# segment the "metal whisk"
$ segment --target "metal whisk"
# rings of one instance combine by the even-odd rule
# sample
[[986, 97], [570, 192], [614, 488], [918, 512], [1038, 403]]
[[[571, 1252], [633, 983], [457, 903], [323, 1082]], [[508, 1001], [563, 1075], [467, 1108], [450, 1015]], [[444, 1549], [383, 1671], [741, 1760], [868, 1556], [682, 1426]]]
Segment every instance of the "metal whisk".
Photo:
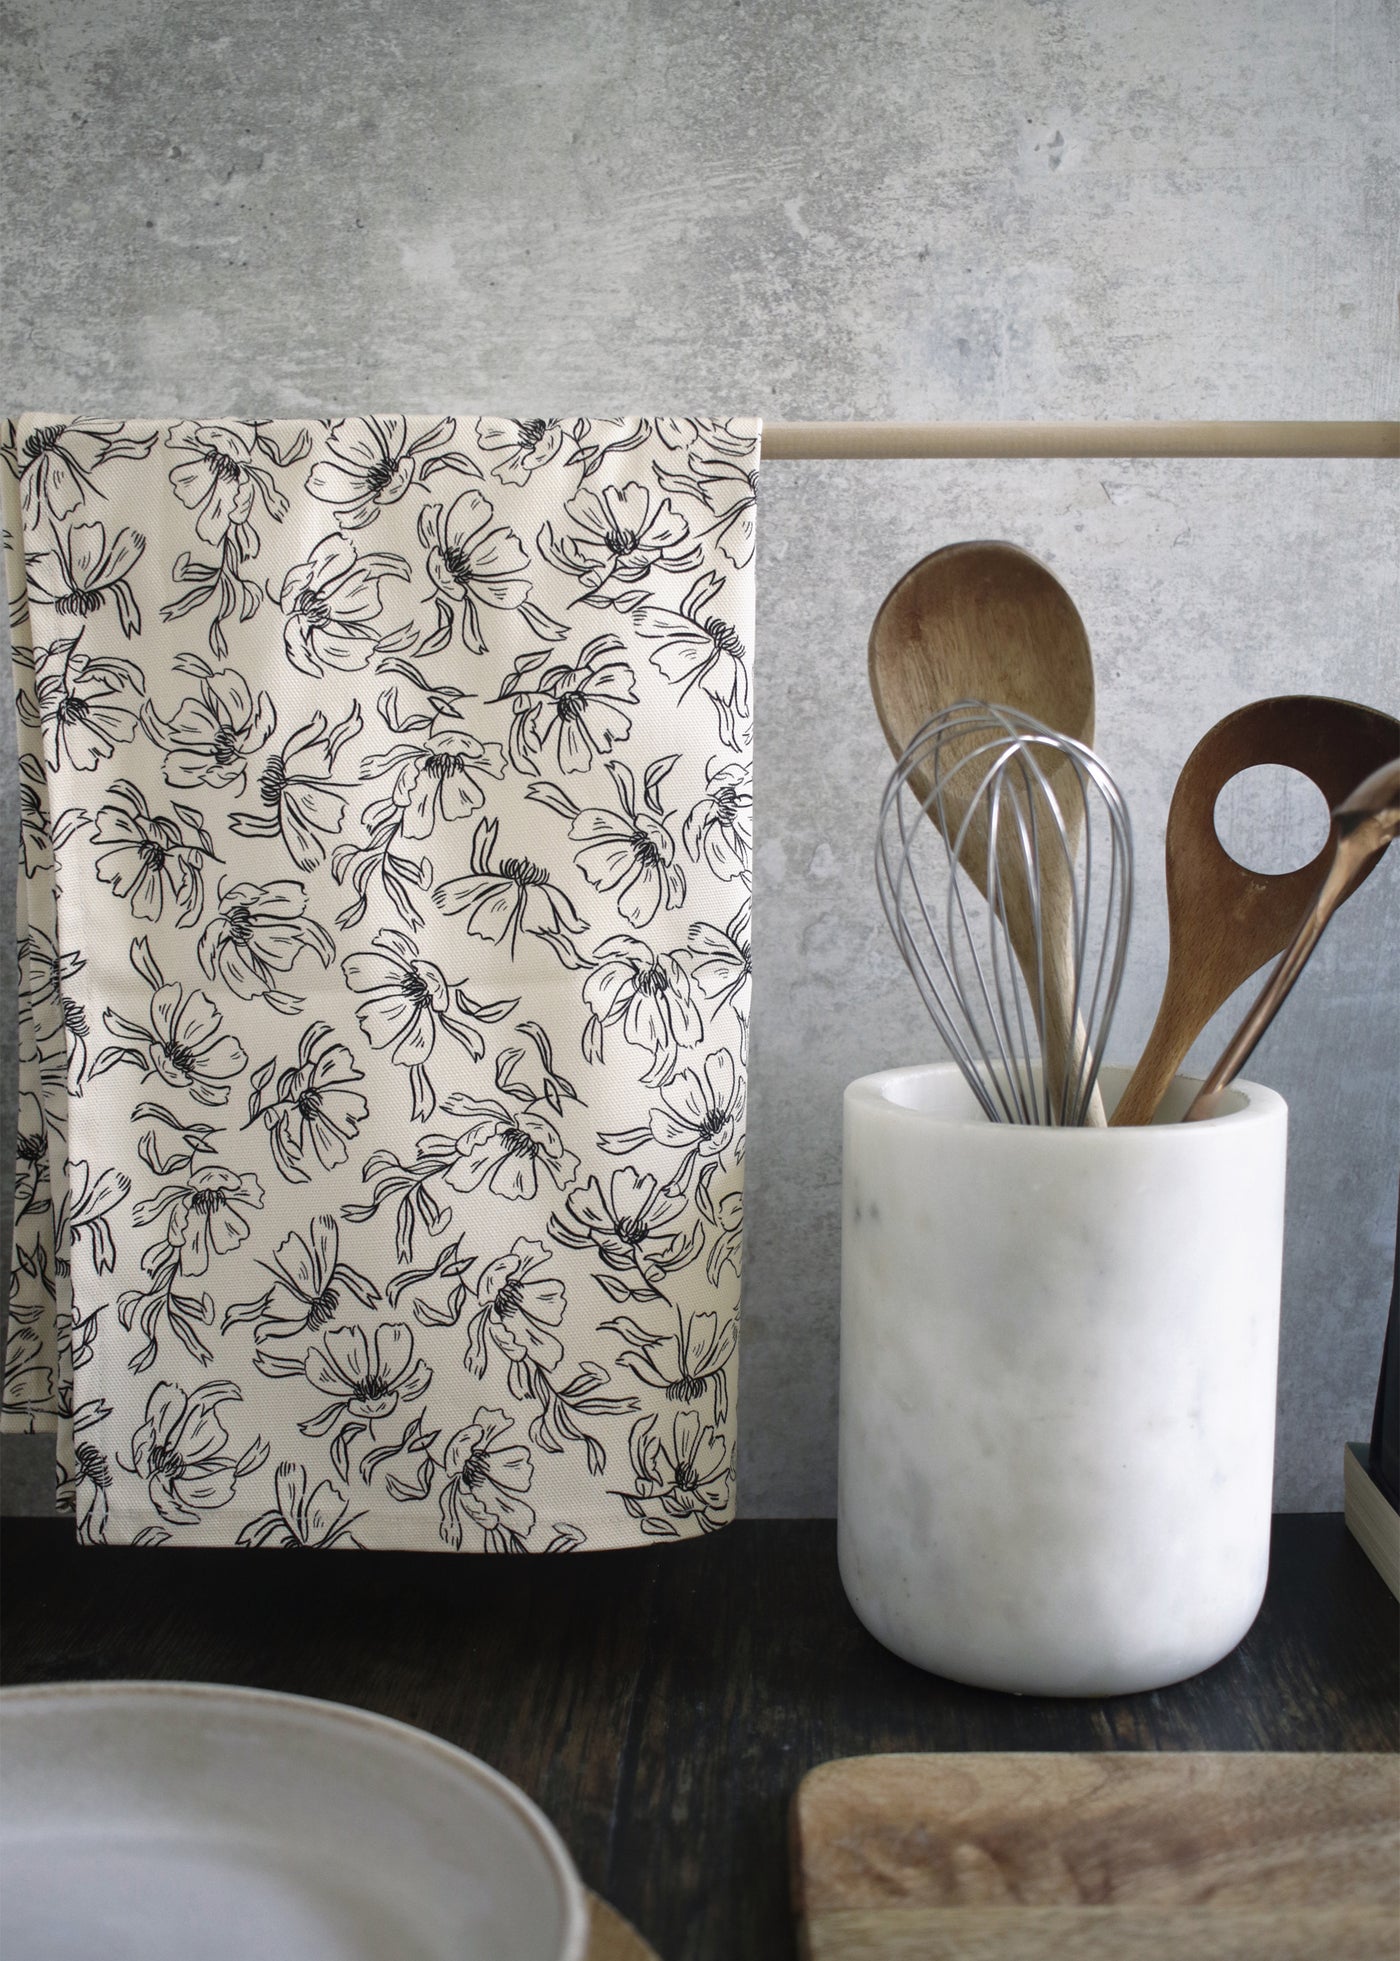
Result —
[[893, 771], [882, 801], [876, 847], [876, 883], [893, 935], [931, 1017], [990, 1120], [1046, 1125], [1104, 1123], [1096, 1081], [1123, 974], [1132, 895], [1132, 841], [1127, 807], [1107, 768], [1089, 747], [1009, 708], [964, 700], [930, 718], [910, 741]]

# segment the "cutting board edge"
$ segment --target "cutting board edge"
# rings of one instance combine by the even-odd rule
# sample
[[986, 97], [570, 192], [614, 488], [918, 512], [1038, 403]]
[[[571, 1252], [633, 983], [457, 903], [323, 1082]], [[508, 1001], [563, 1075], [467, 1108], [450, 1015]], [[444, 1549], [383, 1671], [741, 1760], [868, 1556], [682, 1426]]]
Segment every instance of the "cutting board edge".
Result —
[[[788, 1836], [792, 1896], [802, 1961], [821, 1961], [821, 1951], [813, 1937], [813, 1924], [834, 1911], [855, 1910], [855, 1902], [842, 1903], [831, 1891], [815, 1893], [810, 1881], [819, 1856], [824, 1803], [834, 1785], [848, 1809], [893, 1766], [960, 1766], [995, 1773], [999, 1768], [1052, 1763], [1098, 1775], [1109, 1762], [1130, 1780], [1164, 1778], [1168, 1784], [1186, 1760], [1238, 1764], [1264, 1780], [1279, 1776], [1304, 1786], [1323, 1764], [1335, 1773], [1353, 1765], [1364, 1768], [1380, 1786], [1380, 1803], [1400, 1818], [1400, 1757], [1391, 1752], [1214, 1752], [1180, 1751], [1063, 1752], [929, 1752], [905, 1751], [832, 1759], [809, 1770], [800, 1782], [789, 1805]], [[879, 1806], [872, 1788], [872, 1836], [881, 1823]], [[958, 1911], [956, 1906], [934, 1906], [931, 1911]]]

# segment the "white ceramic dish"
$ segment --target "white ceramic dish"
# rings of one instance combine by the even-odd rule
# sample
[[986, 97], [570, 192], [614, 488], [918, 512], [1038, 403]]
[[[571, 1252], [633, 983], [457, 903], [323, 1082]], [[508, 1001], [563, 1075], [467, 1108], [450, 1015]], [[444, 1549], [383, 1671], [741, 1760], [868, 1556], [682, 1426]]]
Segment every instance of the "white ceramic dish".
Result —
[[492, 1961], [583, 1961], [589, 1934], [583, 1886], [556, 1831], [522, 1792], [489, 1767], [427, 1733], [356, 1708], [288, 1695], [214, 1685], [127, 1682], [35, 1686], [0, 1693], [0, 1857], [0, 1950], [20, 1961], [67, 1961], [80, 1954], [111, 1961]]

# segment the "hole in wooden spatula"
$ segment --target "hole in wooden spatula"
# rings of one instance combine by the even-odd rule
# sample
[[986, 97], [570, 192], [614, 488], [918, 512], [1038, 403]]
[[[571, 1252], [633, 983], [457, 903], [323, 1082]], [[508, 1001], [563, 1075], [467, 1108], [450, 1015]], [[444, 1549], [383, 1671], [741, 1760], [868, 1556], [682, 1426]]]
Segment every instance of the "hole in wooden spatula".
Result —
[[1311, 862], [1322, 849], [1330, 829], [1330, 813], [1323, 794], [1309, 776], [1275, 763], [1246, 768], [1228, 781], [1219, 793], [1214, 810], [1214, 826], [1220, 843], [1233, 860], [1245, 869], [1270, 876], [1288, 873]]

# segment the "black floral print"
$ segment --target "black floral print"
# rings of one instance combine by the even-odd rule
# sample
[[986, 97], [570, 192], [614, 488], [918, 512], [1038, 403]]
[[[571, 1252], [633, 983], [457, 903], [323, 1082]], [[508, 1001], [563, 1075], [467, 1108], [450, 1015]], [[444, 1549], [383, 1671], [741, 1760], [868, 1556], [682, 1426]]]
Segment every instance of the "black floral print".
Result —
[[277, 602], [285, 617], [283, 639], [288, 665], [313, 677], [332, 669], [350, 674], [365, 669], [377, 654], [397, 651], [417, 636], [402, 626], [395, 634], [383, 634], [376, 625], [383, 611], [379, 587], [384, 578], [412, 579], [408, 561], [394, 554], [376, 553], [360, 557], [352, 540], [338, 534], [319, 541], [308, 561], [287, 571]]
[[703, 547], [691, 538], [688, 524], [665, 497], [658, 497], [640, 482], [597, 490], [585, 486], [564, 507], [569, 529], [559, 536], [547, 522], [539, 535], [539, 552], [552, 564], [580, 579], [583, 589], [575, 603], [606, 605], [628, 594], [658, 569], [671, 573], [692, 571], [701, 563]]
[[736, 1146], [744, 1110], [744, 1088], [731, 1053], [720, 1049], [706, 1059], [702, 1071], [682, 1070], [660, 1094], [660, 1103], [651, 1110], [648, 1125], [621, 1132], [599, 1134], [599, 1147], [614, 1155], [632, 1155], [649, 1141], [682, 1155], [669, 1183], [676, 1188], [687, 1192], [694, 1170], [705, 1179]]
[[716, 1232], [710, 1244], [706, 1262], [706, 1273], [711, 1285], [717, 1288], [727, 1267], [738, 1281], [741, 1271], [743, 1236], [743, 1194], [739, 1191], [731, 1190], [723, 1195], [715, 1209]]
[[258, 438], [230, 425], [181, 423], [166, 435], [166, 448], [184, 458], [170, 470], [170, 481], [177, 499], [195, 515], [195, 532], [207, 544], [220, 545], [232, 527], [248, 524], [256, 501], [277, 522], [287, 515], [288, 499], [277, 489], [271, 471], [254, 461]]
[[437, 1430], [424, 1431], [424, 1414], [421, 1410], [405, 1424], [398, 1439], [372, 1445], [365, 1449], [360, 1459], [359, 1476], [362, 1483], [371, 1487], [376, 1472], [382, 1466], [394, 1465], [394, 1469], [386, 1470], [381, 1484], [387, 1495], [398, 1504], [408, 1504], [429, 1497], [438, 1467], [431, 1453], [441, 1433]]
[[589, 1061], [602, 1061], [604, 1030], [619, 1025], [625, 1042], [649, 1053], [651, 1061], [639, 1080], [648, 1086], [668, 1083], [676, 1072], [680, 1051], [695, 1048], [704, 1038], [704, 1026], [693, 997], [690, 976], [676, 954], [659, 954], [641, 940], [621, 935], [610, 938], [597, 948], [595, 963], [583, 987], [584, 1000], [591, 1013], [583, 1035], [583, 1054]]
[[440, 1495], [441, 1537], [452, 1550], [460, 1549], [466, 1531], [472, 1526], [481, 1534], [482, 1550], [490, 1552], [522, 1551], [535, 1525], [535, 1513], [520, 1495], [532, 1487], [534, 1469], [528, 1448], [519, 1442], [499, 1442], [512, 1425], [505, 1411], [479, 1408], [470, 1424], [455, 1433], [443, 1447]]
[[140, 1160], [161, 1179], [189, 1168], [199, 1156], [218, 1156], [213, 1139], [221, 1134], [223, 1127], [201, 1119], [177, 1116], [165, 1104], [143, 1100], [130, 1111], [133, 1124], [145, 1118], [152, 1126], [141, 1134], [136, 1150]]
[[567, 1305], [563, 1283], [553, 1271], [554, 1249], [521, 1235], [507, 1253], [487, 1263], [473, 1279], [469, 1277], [477, 1262], [461, 1239], [444, 1248], [431, 1268], [406, 1271], [390, 1287], [396, 1298], [410, 1297], [415, 1320], [428, 1327], [455, 1326], [468, 1307], [466, 1366], [481, 1379], [499, 1357], [506, 1361], [506, 1388], [517, 1403], [538, 1405], [529, 1427], [530, 1441], [547, 1455], [559, 1455], [581, 1444], [589, 1471], [599, 1476], [606, 1467], [607, 1449], [587, 1420], [633, 1414], [638, 1406], [635, 1396], [600, 1393], [609, 1385], [609, 1370], [594, 1360], [585, 1360], [567, 1380], [560, 1382], [554, 1372], [566, 1365], [566, 1352], [559, 1334]]
[[501, 482], [525, 487], [534, 472], [556, 463], [582, 465], [584, 459], [576, 437], [559, 420], [539, 419], [524, 421], [488, 417], [477, 420], [476, 439], [481, 450], [499, 459], [491, 464], [490, 475]]
[[28, 665], [34, 677], [33, 697], [22, 687], [15, 698], [18, 718], [43, 729], [44, 762], [51, 773], [65, 765], [90, 773], [112, 756], [116, 748], [133, 740], [142, 703], [142, 675], [134, 662], [114, 655], [99, 656], [81, 647], [77, 638], [59, 640], [29, 653], [17, 647], [14, 657], [17, 669]]
[[745, 899], [735, 916], [722, 928], [700, 921], [693, 923], [688, 934], [687, 957], [692, 978], [706, 998], [716, 1005], [735, 1005], [744, 997], [751, 975], [750, 912], [749, 900]]
[[623, 1336], [632, 1345], [618, 1354], [618, 1364], [629, 1368], [640, 1381], [663, 1391], [670, 1401], [697, 1402], [708, 1389], [712, 1390], [715, 1422], [722, 1423], [727, 1415], [726, 1367], [737, 1343], [737, 1326], [731, 1321], [721, 1325], [715, 1313], [701, 1312], [682, 1320], [679, 1332], [654, 1333], [641, 1326], [633, 1317], [622, 1315], [601, 1325]]
[[[117, 1302], [120, 1325], [127, 1330], [139, 1329], [146, 1338], [142, 1346], [127, 1357], [127, 1367], [134, 1376], [150, 1370], [161, 1354], [162, 1334], [170, 1334], [195, 1362], [205, 1367], [214, 1359], [199, 1330], [213, 1327], [216, 1317], [214, 1300], [202, 1287], [194, 1292], [181, 1271], [179, 1250], [162, 1244], [142, 1256], [147, 1279], [143, 1286], [122, 1291]], [[95, 1342], [90, 1334], [87, 1355], [80, 1355], [76, 1320], [73, 1331], [73, 1357], [75, 1370], [91, 1360]]]
[[161, 620], [169, 624], [210, 608], [213, 612], [206, 630], [209, 649], [217, 662], [226, 659], [229, 641], [224, 630], [227, 623], [245, 624], [256, 616], [264, 600], [262, 588], [245, 569], [248, 559], [257, 555], [259, 539], [250, 524], [234, 523], [224, 533], [215, 562], [195, 558], [191, 552], [182, 553], [171, 570], [171, 585], [179, 594], [160, 608]]
[[732, 461], [751, 460], [752, 452], [743, 430], [727, 422], [711, 418], [679, 417], [656, 421], [653, 431], [664, 452], [685, 453], [702, 444], [712, 454]]
[[18, 778], [19, 800], [20, 868], [26, 883], [34, 882], [41, 874], [52, 874], [54, 864], [52, 835], [49, 822], [43, 763], [26, 752], [19, 757]]
[[75, 1098], [82, 1096], [89, 1066], [87, 1011], [73, 993], [86, 965], [86, 957], [78, 947], [60, 953], [52, 937], [32, 921], [18, 943], [19, 987], [19, 1056], [22, 1071], [32, 1067], [46, 1120], [54, 1129], [63, 1129], [61, 1106], [64, 1095]]
[[519, 613], [524, 623], [543, 638], [557, 640], [564, 630], [529, 603], [533, 583], [525, 574], [531, 561], [519, 538], [507, 526], [494, 524], [495, 508], [480, 490], [467, 489], [450, 506], [428, 505], [419, 517], [419, 539], [427, 551], [427, 571], [440, 596], [439, 617], [448, 625], [455, 616], [462, 645], [478, 656], [486, 651], [483, 613]]
[[379, 1308], [380, 1298], [376, 1285], [341, 1257], [338, 1222], [332, 1215], [316, 1215], [305, 1234], [291, 1232], [278, 1248], [271, 1261], [260, 1261], [275, 1283], [253, 1301], [229, 1307], [223, 1318], [222, 1329], [243, 1321], [253, 1321], [256, 1341], [290, 1340], [305, 1332], [316, 1333], [353, 1302], [370, 1311]]
[[204, 903], [204, 874], [207, 863], [218, 861], [213, 842], [197, 810], [172, 804], [173, 816], [152, 811], [138, 785], [122, 780], [113, 785], [108, 800], [99, 808], [92, 834], [95, 878], [127, 902], [136, 919], [160, 922], [170, 902], [179, 925], [191, 924], [198, 916]]
[[213, 1357], [198, 1330], [215, 1324], [215, 1302], [203, 1286], [192, 1288], [189, 1280], [207, 1275], [211, 1259], [232, 1253], [250, 1237], [247, 1212], [263, 1209], [263, 1189], [254, 1173], [236, 1173], [220, 1165], [196, 1165], [197, 1158], [214, 1154], [211, 1125], [182, 1125], [162, 1106], [142, 1103], [133, 1114], [153, 1117], [161, 1127], [176, 1132], [175, 1146], [163, 1149], [155, 1128], [143, 1134], [138, 1155], [160, 1177], [175, 1180], [132, 1208], [132, 1222], [139, 1227], [163, 1218], [166, 1235], [147, 1244], [139, 1257], [144, 1284], [122, 1291], [116, 1305], [123, 1328], [140, 1328], [146, 1339], [141, 1349], [127, 1357], [127, 1366], [134, 1375], [149, 1369], [159, 1356], [162, 1333], [168, 1331], [197, 1362], [207, 1365]]
[[305, 916], [306, 892], [300, 881], [285, 879], [261, 883], [219, 880], [216, 908], [198, 941], [197, 955], [201, 969], [211, 981], [217, 981], [245, 1001], [259, 999], [282, 1015], [296, 1014], [303, 1005], [302, 998], [276, 985], [279, 977], [290, 972], [302, 953], [311, 952], [325, 969], [334, 957], [335, 944], [327, 929]]
[[318, 421], [24, 419], [0, 426], [0, 465], [19, 753], [19, 1093], [10, 1323], [0, 1427], [53, 1432], [59, 1500], [82, 1543], [553, 1552], [702, 1535], [732, 1516], [748, 1001], [755, 425], [706, 419], [373, 415]]
[[353, 1528], [361, 1514], [350, 1514], [348, 1496], [327, 1478], [311, 1490], [309, 1475], [304, 1465], [284, 1461], [278, 1465], [275, 1477], [275, 1502], [272, 1508], [254, 1518], [240, 1531], [236, 1542], [239, 1546], [317, 1549], [327, 1549], [342, 1544], [354, 1546]]
[[163, 777], [170, 787], [185, 790], [201, 786], [244, 789], [251, 760], [266, 746], [276, 726], [276, 712], [270, 695], [264, 689], [255, 695], [244, 677], [231, 670], [220, 672], [199, 654], [181, 653], [173, 663], [180, 672], [196, 676], [200, 682], [198, 694], [184, 698], [172, 717], [163, 720], [150, 702], [144, 705], [141, 716], [143, 729], [164, 752]]
[[81, 1246], [94, 1271], [101, 1274], [116, 1270], [116, 1246], [109, 1219], [131, 1190], [130, 1178], [112, 1166], [95, 1174], [86, 1159], [70, 1160], [66, 1168], [67, 1184], [58, 1217], [56, 1243], [64, 1256], [71, 1259], [74, 1247]]
[[647, 769], [640, 798], [632, 772], [622, 761], [610, 761], [604, 766], [614, 785], [617, 808], [593, 807], [582, 809], [559, 787], [546, 783], [531, 784], [526, 796], [569, 820], [569, 839], [577, 847], [573, 860], [589, 884], [601, 892], [615, 894], [619, 912], [634, 928], [648, 925], [661, 907], [672, 910], [685, 902], [685, 875], [675, 861], [676, 852], [660, 787], [678, 759], [675, 755], [661, 758]]
[[438, 824], [470, 816], [482, 809], [487, 793], [482, 778], [500, 779], [507, 767], [501, 744], [484, 743], [452, 719], [435, 717], [424, 724], [416, 740], [363, 760], [362, 775], [369, 778], [396, 771], [391, 801], [402, 814], [398, 823], [398, 834], [413, 841], [431, 837]]
[[247, 1067], [247, 1055], [235, 1036], [222, 1031], [222, 1018], [213, 1001], [201, 991], [188, 992], [180, 982], [166, 982], [145, 937], [131, 943], [131, 965], [152, 990], [148, 1020], [140, 1024], [110, 1009], [104, 1010], [104, 1026], [121, 1039], [118, 1045], [103, 1050], [92, 1063], [95, 1076], [120, 1063], [134, 1063], [145, 1076], [158, 1075], [170, 1086], [186, 1090], [197, 1103], [218, 1107], [228, 1102], [232, 1080]]
[[746, 897], [735, 914], [723, 928], [699, 920], [691, 923], [685, 957], [692, 980], [705, 999], [716, 1008], [727, 1007], [732, 1009], [738, 1028], [738, 1058], [741, 1065], [747, 1062], [747, 1002], [751, 973], [750, 904]]
[[19, 1225], [29, 1212], [47, 1203], [50, 1197], [48, 1166], [48, 1132], [42, 1102], [32, 1089], [21, 1088], [18, 1094], [16, 1117], [16, 1184], [14, 1196], [13, 1223]]
[[108, 1493], [113, 1483], [113, 1468], [105, 1452], [82, 1434], [107, 1422], [113, 1414], [106, 1400], [99, 1399], [79, 1406], [72, 1412], [73, 1448], [73, 1466], [71, 1476], [62, 1479], [59, 1497], [60, 1506], [70, 1499], [79, 1543], [100, 1544], [105, 1542], [108, 1516]]
[[154, 429], [141, 436], [127, 435], [123, 421], [80, 418], [75, 421], [38, 426], [28, 434], [19, 450], [11, 440], [0, 444], [0, 453], [21, 485], [21, 508], [26, 526], [36, 528], [45, 520], [56, 525], [88, 501], [106, 501], [96, 475], [103, 463], [120, 458], [142, 459], [148, 456], [158, 437]]
[[613, 635], [601, 635], [588, 642], [575, 662], [551, 662], [550, 650], [534, 653], [516, 663], [499, 697], [510, 702], [512, 718], [509, 752], [516, 769], [535, 774], [540, 758], [547, 757], [562, 774], [582, 773], [630, 737], [633, 719], [625, 709], [640, 704], [632, 666], [620, 658], [624, 643]]
[[697, 441], [689, 450], [686, 469], [672, 471], [653, 465], [659, 486], [676, 496], [694, 499], [715, 516], [702, 528], [714, 539], [723, 557], [738, 570], [751, 564], [755, 550], [756, 471], [749, 466], [749, 459], [728, 441], [726, 432], [696, 423]]
[[348, 989], [364, 997], [355, 1016], [372, 1048], [387, 1050], [392, 1060], [409, 1071], [413, 1117], [423, 1120], [432, 1114], [438, 1101], [427, 1070], [440, 1031], [455, 1040], [476, 1061], [485, 1054], [485, 1039], [478, 1025], [499, 1021], [518, 1005], [518, 998], [479, 1005], [472, 1001], [464, 983], [450, 984], [439, 966], [420, 957], [415, 943], [404, 933], [386, 928], [373, 935], [372, 950], [349, 956], [341, 964]]
[[342, 930], [358, 926], [377, 899], [390, 906], [406, 927], [415, 930], [424, 926], [424, 916], [413, 899], [414, 892], [423, 892], [431, 885], [432, 867], [426, 855], [411, 856], [404, 840], [405, 812], [390, 799], [367, 805], [361, 820], [369, 838], [363, 845], [345, 844], [336, 849], [332, 861], [335, 879], [352, 887], [357, 896], [338, 913], [335, 925]]
[[374, 522], [385, 509], [400, 502], [414, 485], [427, 481], [437, 468], [449, 468], [470, 476], [480, 476], [480, 468], [462, 452], [449, 449], [457, 430], [455, 421], [449, 417], [412, 434], [406, 417], [373, 416], [362, 419], [345, 419], [332, 424], [325, 458], [309, 471], [305, 487], [313, 498], [336, 507], [334, 516], [341, 529], [360, 529]]
[[495, 945], [505, 945], [514, 959], [522, 934], [536, 937], [549, 946], [563, 965], [576, 968], [585, 962], [572, 940], [588, 928], [565, 892], [553, 882], [547, 870], [522, 854], [499, 855], [497, 851], [498, 822], [482, 818], [472, 835], [471, 875], [443, 882], [434, 892], [434, 900], [444, 914], [461, 918], [464, 930]]
[[685, 1408], [674, 1415], [667, 1434], [658, 1415], [643, 1417], [634, 1425], [629, 1442], [629, 1455], [635, 1480], [634, 1491], [623, 1494], [624, 1502], [646, 1537], [678, 1538], [687, 1527], [709, 1533], [726, 1521], [733, 1475], [721, 1434], [704, 1427], [698, 1412]]
[[388, 1283], [390, 1305], [398, 1312], [407, 1302], [417, 1322], [426, 1327], [456, 1326], [471, 1297], [471, 1291], [467, 1277], [477, 1264], [477, 1255], [468, 1249], [465, 1235], [441, 1246], [432, 1264], [424, 1268], [405, 1267]]
[[423, 1358], [415, 1356], [412, 1330], [404, 1323], [380, 1323], [371, 1336], [358, 1326], [339, 1326], [327, 1330], [319, 1347], [313, 1346], [298, 1366], [289, 1359], [277, 1366], [284, 1373], [300, 1372], [327, 1402], [298, 1426], [305, 1437], [320, 1437], [334, 1429], [330, 1458], [344, 1479], [349, 1477], [349, 1444], [362, 1435], [375, 1436], [375, 1425], [391, 1417], [401, 1406], [423, 1398], [432, 1373]]
[[664, 1297], [660, 1281], [695, 1258], [700, 1246], [700, 1229], [687, 1236], [667, 1229], [688, 1209], [685, 1196], [627, 1165], [611, 1174], [606, 1194], [596, 1176], [570, 1195], [564, 1217], [551, 1216], [550, 1231], [559, 1244], [581, 1249], [592, 1247], [608, 1268], [637, 1275], [641, 1288], [606, 1288], [616, 1298]]
[[320, 712], [299, 727], [263, 765], [257, 785], [258, 800], [265, 809], [261, 813], [233, 812], [229, 819], [229, 830], [241, 837], [280, 837], [298, 869], [312, 871], [325, 859], [324, 837], [338, 835], [345, 817], [346, 797], [334, 780], [336, 758], [347, 741], [359, 734], [363, 724], [358, 703], [354, 703], [344, 719], [332, 727]]
[[299, 1040], [295, 1063], [279, 1072], [276, 1057], [252, 1074], [248, 1124], [262, 1121], [275, 1164], [283, 1180], [296, 1185], [310, 1180], [312, 1162], [329, 1171], [347, 1162], [350, 1145], [369, 1115], [369, 1101], [354, 1087], [365, 1079], [348, 1047], [336, 1039], [330, 1024], [318, 1021], [308, 1026]]
[[705, 795], [694, 806], [683, 827], [683, 839], [690, 857], [698, 862], [703, 857], [717, 877], [728, 882], [747, 877], [750, 861], [750, 826], [751, 798], [747, 785], [747, 771], [742, 763], [726, 762], [708, 769]]
[[51, 549], [31, 555], [26, 562], [29, 600], [51, 607], [61, 621], [86, 621], [111, 599], [116, 609], [123, 635], [129, 639], [141, 631], [141, 616], [129, 579], [145, 549], [145, 536], [131, 528], [119, 528], [109, 539], [103, 522], [74, 524], [63, 532], [54, 531]]
[[181, 1271], [189, 1276], [206, 1273], [211, 1259], [228, 1254], [248, 1239], [251, 1228], [248, 1211], [263, 1208], [263, 1189], [255, 1173], [239, 1173], [217, 1165], [193, 1168], [182, 1183], [166, 1187], [153, 1198], [133, 1207], [132, 1222], [141, 1227], [163, 1216], [166, 1228], [166, 1246], [178, 1253]]
[[709, 570], [696, 579], [675, 611], [647, 603], [634, 609], [632, 627], [642, 639], [656, 643], [649, 656], [652, 665], [677, 687], [681, 701], [696, 688], [708, 698], [715, 711], [720, 739], [731, 751], [745, 748], [750, 702], [747, 650], [722, 610], [710, 608], [725, 583], [720, 572]]
[[443, 1173], [446, 1183], [462, 1193], [472, 1192], [484, 1184], [499, 1197], [517, 1200], [533, 1199], [539, 1191], [541, 1172], [560, 1190], [567, 1190], [577, 1177], [578, 1157], [566, 1149], [554, 1123], [533, 1108], [510, 1107], [492, 1098], [475, 1100], [456, 1092], [444, 1101], [444, 1111], [467, 1120], [466, 1127], [453, 1140], [454, 1159]]
[[55, 1389], [55, 1371], [53, 1361], [44, 1348], [39, 1332], [31, 1325], [16, 1324], [11, 1308], [11, 1330], [6, 1343], [1, 1407], [17, 1429], [33, 1429], [33, 1418], [52, 1405]]
[[150, 1391], [145, 1421], [131, 1439], [131, 1461], [122, 1466], [146, 1480], [152, 1504], [159, 1515], [173, 1526], [197, 1522], [201, 1513], [230, 1504], [238, 1483], [267, 1460], [268, 1448], [259, 1438], [237, 1457], [229, 1455], [229, 1436], [218, 1414], [221, 1407], [243, 1400], [241, 1391], [234, 1382], [207, 1382], [188, 1395], [173, 1383], [159, 1383]]
[[478, 1377], [486, 1374], [488, 1339], [512, 1362], [530, 1361], [548, 1373], [559, 1367], [565, 1355], [557, 1334], [567, 1304], [563, 1281], [555, 1274], [545, 1271], [552, 1261], [552, 1251], [542, 1243], [521, 1235], [507, 1253], [483, 1267], [470, 1288], [479, 1307], [467, 1324], [467, 1363]]

